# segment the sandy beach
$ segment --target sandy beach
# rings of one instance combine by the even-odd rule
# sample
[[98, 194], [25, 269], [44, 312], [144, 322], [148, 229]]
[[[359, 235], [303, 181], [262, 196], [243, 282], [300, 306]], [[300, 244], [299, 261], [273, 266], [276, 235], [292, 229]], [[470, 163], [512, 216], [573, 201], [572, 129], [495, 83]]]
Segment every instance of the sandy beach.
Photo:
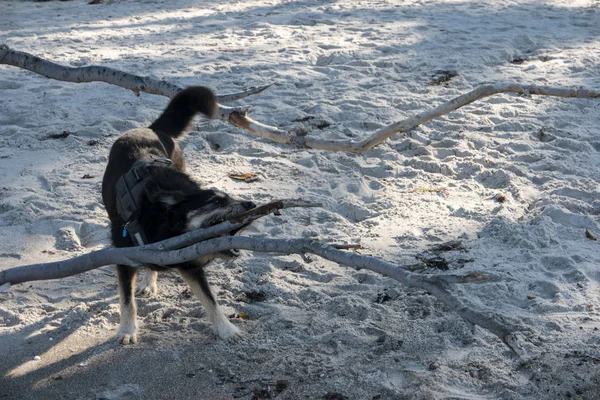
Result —
[[[296, 198], [322, 203], [323, 207], [284, 210], [281, 216], [264, 217], [242, 232], [252, 237], [329, 239], [362, 244], [361, 252], [429, 274], [441, 271], [418, 260], [434, 258], [450, 273], [488, 272], [498, 278], [482, 284], [452, 285], [451, 292], [471, 308], [522, 327], [528, 355], [519, 358], [492, 333], [468, 324], [429, 293], [365, 270], [358, 271], [316, 257], [308, 264], [299, 256], [243, 252], [233, 260], [217, 260], [207, 268], [209, 281], [231, 320], [245, 335], [233, 344], [216, 339], [200, 303], [176, 273], [161, 273], [156, 297], [138, 297], [140, 343], [124, 346], [114, 339], [120, 316], [115, 267], [107, 266], [70, 278], [16, 285], [0, 294], [0, 399], [359, 399], [600, 399], [600, 240], [600, 185], [600, 100], [499, 94], [471, 104], [415, 129], [429, 144], [399, 134], [363, 155], [296, 149], [259, 138], [224, 122], [198, 118], [182, 145], [191, 175], [206, 185], [261, 205], [275, 199]], [[358, 140], [387, 125], [428, 110], [484, 84], [502, 82], [600, 90], [600, 2], [596, 0], [461, 1], [457, 0], [148, 0], [39, 2], [8, 0], [0, 2], [0, 43], [67, 66], [103, 65], [142, 76], [150, 75], [182, 86], [205, 85], [222, 95], [273, 83], [268, 90], [227, 105], [252, 105], [251, 118], [282, 129], [311, 128], [310, 135], [325, 139]], [[13, 67], [0, 64], [0, 270], [22, 265], [64, 259], [109, 246], [107, 217], [99, 193], [110, 147], [118, 135], [131, 128], [149, 126], [167, 104], [169, 98], [131, 91], [104, 83], [65, 83]], [[236, 173], [254, 173], [260, 178], [249, 183], [228, 177]], [[434, 249], [450, 240], [460, 244], [446, 252]]]

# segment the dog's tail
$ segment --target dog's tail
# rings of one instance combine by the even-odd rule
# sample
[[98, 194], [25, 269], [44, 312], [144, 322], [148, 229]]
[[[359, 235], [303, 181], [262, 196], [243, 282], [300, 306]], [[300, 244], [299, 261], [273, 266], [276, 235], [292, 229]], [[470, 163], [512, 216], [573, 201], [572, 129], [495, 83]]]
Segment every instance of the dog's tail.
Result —
[[181, 137], [185, 132], [187, 127], [195, 115], [199, 112], [211, 118], [216, 114], [217, 108], [217, 102], [214, 94], [210, 89], [203, 87], [198, 86], [187, 88], [179, 92], [170, 102], [159, 118], [150, 126], [150, 129], [167, 135], [173, 138]]

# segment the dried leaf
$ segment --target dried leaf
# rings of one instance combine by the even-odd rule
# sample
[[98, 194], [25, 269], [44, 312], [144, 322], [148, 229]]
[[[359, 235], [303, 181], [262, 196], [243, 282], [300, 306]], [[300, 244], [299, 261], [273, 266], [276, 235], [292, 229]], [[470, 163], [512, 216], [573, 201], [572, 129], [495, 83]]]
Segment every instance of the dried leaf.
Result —
[[522, 58], [516, 58], [511, 61], [512, 64], [520, 64], [526, 61], [526, 59]]
[[448, 190], [445, 188], [432, 188], [418, 187], [414, 189], [417, 191], [431, 193], [436, 193], [444, 195], [442, 196], [447, 196], [448, 194]]
[[586, 229], [585, 234], [585, 235], [588, 239], [596, 241], [598, 240], [596, 236], [588, 229]]
[[231, 315], [230, 314], [229, 318], [236, 319], [250, 320], [249, 319], [249, 315], [244, 313], [235, 313]]
[[473, 273], [466, 275], [466, 277], [470, 282], [474, 282], [485, 281], [489, 280], [489, 276], [487, 274], [479, 273]]
[[229, 174], [229, 177], [236, 180], [242, 180], [246, 182], [251, 182], [255, 181], [259, 179], [258, 175], [254, 173], [250, 173], [238, 174], [232, 173], [234, 174]]
[[502, 202], [506, 201], [506, 197], [503, 195], [499, 194], [497, 195], [496, 195], [494, 199], [495, 199], [495, 201], [499, 203], [504, 203]]
[[533, 300], [537, 298], [534, 296], [528, 295], [527, 298], [529, 300]]

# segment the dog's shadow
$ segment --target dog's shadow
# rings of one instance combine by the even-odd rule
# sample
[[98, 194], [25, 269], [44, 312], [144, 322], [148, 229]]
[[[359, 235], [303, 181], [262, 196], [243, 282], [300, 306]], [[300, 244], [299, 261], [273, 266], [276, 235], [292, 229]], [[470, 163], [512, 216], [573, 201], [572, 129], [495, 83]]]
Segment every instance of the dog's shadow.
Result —
[[[114, 334], [112, 330], [100, 329], [92, 322], [98, 315], [101, 310], [109, 310], [111, 305], [117, 302], [115, 285], [96, 285], [89, 290], [92, 294], [88, 296], [70, 299], [68, 309], [59, 310], [52, 305], [52, 299], [40, 309], [45, 311], [46, 316], [33, 323], [26, 324], [20, 329], [14, 329], [21, 319], [18, 314], [3, 312], [13, 318], [4, 318], [5, 324], [0, 326], [0, 353], [2, 357], [0, 372], [2, 383], [0, 387], [0, 398], [11, 398], [16, 393], [21, 393], [25, 399], [32, 389], [42, 387], [53, 381], [60, 381], [64, 379], [63, 373], [69, 368], [86, 364], [86, 360], [116, 346], [117, 342], [111, 340]], [[0, 301], [6, 304], [11, 301], [19, 303], [24, 302], [19, 294], [35, 290], [35, 285], [28, 285], [27, 291], [20, 286], [12, 288], [11, 292], [0, 297]], [[99, 335], [95, 330], [106, 333]], [[93, 331], [93, 337], [88, 334]], [[81, 338], [82, 332], [86, 337]]]

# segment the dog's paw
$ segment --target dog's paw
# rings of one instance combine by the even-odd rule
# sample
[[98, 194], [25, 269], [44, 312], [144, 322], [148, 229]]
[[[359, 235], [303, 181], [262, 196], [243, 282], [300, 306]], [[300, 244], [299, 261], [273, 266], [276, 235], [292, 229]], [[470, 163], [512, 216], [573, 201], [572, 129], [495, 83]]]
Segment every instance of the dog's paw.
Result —
[[124, 326], [122, 325], [120, 326], [116, 337], [119, 342], [124, 345], [132, 344], [136, 344], [138, 342], [137, 333], [137, 326], [131, 324]]
[[244, 334], [234, 325], [228, 320], [224, 319], [215, 324], [215, 333], [220, 339], [228, 341], [234, 341], [240, 339]]
[[145, 286], [143, 281], [138, 287], [136, 291], [136, 295], [142, 297], [152, 297], [156, 295], [158, 291], [158, 289], [156, 283]]
[[138, 343], [137, 334], [133, 333], [134, 334], [119, 334], [118, 333], [117, 338], [120, 343], [124, 345], [134, 344]]
[[157, 283], [157, 272], [145, 269], [142, 273], [142, 278], [137, 286], [136, 295], [143, 296], [151, 297], [156, 295], [158, 290]]

